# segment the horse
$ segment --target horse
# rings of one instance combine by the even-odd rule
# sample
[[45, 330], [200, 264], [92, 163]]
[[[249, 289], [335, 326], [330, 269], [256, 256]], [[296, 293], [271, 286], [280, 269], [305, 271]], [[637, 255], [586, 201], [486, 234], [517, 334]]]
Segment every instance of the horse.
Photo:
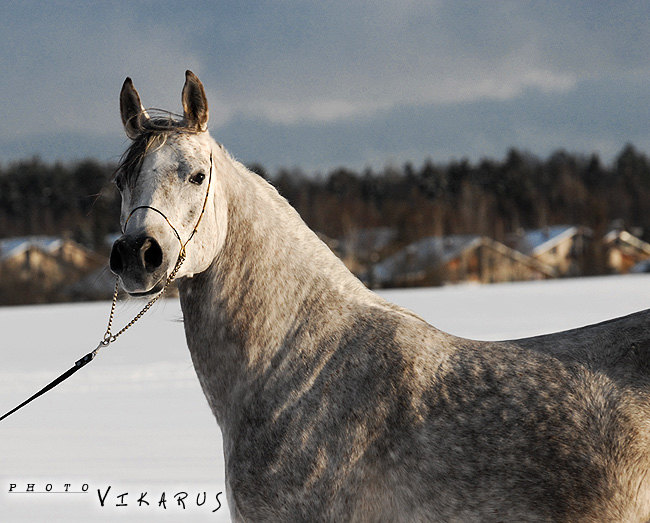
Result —
[[130, 78], [125, 79], [120, 95], [121, 119], [130, 142], [114, 178], [122, 197], [121, 218], [124, 233], [113, 245], [109, 264], [128, 294], [147, 297], [163, 289], [172, 271], [177, 278], [187, 343], [198, 379], [223, 436], [227, 497], [233, 521], [648, 521], [650, 515], [650, 310], [587, 327], [533, 338], [495, 342], [464, 339], [438, 330], [410, 311], [387, 302], [358, 281], [268, 182], [246, 168], [210, 136], [207, 126], [209, 112], [204, 86], [189, 70], [182, 91], [183, 116], [145, 110]]

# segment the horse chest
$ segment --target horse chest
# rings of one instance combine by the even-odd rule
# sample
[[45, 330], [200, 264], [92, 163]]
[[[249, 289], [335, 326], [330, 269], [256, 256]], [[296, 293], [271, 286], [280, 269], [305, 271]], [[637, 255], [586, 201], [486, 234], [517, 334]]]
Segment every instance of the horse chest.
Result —
[[[331, 455], [323, 442], [317, 449], [314, 441], [306, 443], [303, 437], [278, 437], [276, 429], [266, 430], [261, 428], [255, 431], [247, 429], [239, 432], [235, 440], [223, 443], [226, 449], [226, 478], [231, 501], [246, 520], [310, 521], [320, 520], [353, 521], [360, 499], [367, 498], [363, 493], [369, 484], [366, 463], [360, 463], [351, 470], [350, 461], [342, 462], [338, 456]], [[383, 506], [381, 502], [376, 502], [374, 508]], [[362, 482], [358, 480], [362, 477], [367, 479]]]
[[[316, 381], [310, 388], [299, 393], [283, 394], [285, 383], [267, 384], [257, 390], [251, 390], [241, 404], [236, 422], [224, 430], [224, 448], [226, 456], [227, 481], [234, 500], [247, 510], [259, 511], [249, 515], [253, 519], [315, 520], [324, 518], [330, 520], [351, 520], [360, 499], [368, 499], [367, 490], [380, 490], [384, 475], [379, 473], [382, 461], [377, 452], [371, 434], [377, 430], [362, 413], [361, 405], [345, 405], [344, 394]], [[382, 480], [378, 482], [369, 479], [375, 475]], [[374, 506], [381, 507], [384, 503], [378, 500]]]

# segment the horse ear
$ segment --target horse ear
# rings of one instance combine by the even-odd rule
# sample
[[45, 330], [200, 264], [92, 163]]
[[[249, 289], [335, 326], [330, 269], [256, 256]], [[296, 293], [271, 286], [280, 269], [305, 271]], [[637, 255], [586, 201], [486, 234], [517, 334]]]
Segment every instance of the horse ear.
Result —
[[128, 76], [123, 83], [120, 95], [120, 108], [121, 116], [125, 131], [127, 135], [130, 139], [135, 139], [141, 131], [143, 126], [143, 121], [148, 119], [149, 117], [141, 102], [140, 98], [131, 80]]
[[186, 72], [186, 80], [182, 92], [182, 101], [184, 112], [184, 117], [188, 126], [204, 132], [207, 128], [207, 124], [209, 113], [208, 108], [208, 104], [203, 85], [195, 74], [188, 70]]

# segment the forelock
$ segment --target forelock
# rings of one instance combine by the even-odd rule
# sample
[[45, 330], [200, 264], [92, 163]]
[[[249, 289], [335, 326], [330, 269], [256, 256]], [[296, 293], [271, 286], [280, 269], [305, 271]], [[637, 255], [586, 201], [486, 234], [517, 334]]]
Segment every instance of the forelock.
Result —
[[118, 165], [116, 172], [122, 172], [125, 181], [129, 186], [133, 186], [140, 171], [144, 159], [149, 153], [162, 147], [170, 136], [174, 134], [197, 134], [197, 128], [189, 127], [181, 116], [164, 111], [147, 109], [147, 113], [154, 112], [155, 116], [140, 119], [141, 123], [139, 127], [137, 136], [123, 154]]

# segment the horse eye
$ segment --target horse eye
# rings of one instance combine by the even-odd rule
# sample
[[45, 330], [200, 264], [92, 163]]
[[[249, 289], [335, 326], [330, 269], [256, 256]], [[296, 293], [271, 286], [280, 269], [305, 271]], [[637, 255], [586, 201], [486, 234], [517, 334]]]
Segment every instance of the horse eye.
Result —
[[202, 184], [205, 178], [205, 174], [202, 172], [198, 172], [191, 176], [189, 179], [190, 182], [195, 184], [198, 185]]

